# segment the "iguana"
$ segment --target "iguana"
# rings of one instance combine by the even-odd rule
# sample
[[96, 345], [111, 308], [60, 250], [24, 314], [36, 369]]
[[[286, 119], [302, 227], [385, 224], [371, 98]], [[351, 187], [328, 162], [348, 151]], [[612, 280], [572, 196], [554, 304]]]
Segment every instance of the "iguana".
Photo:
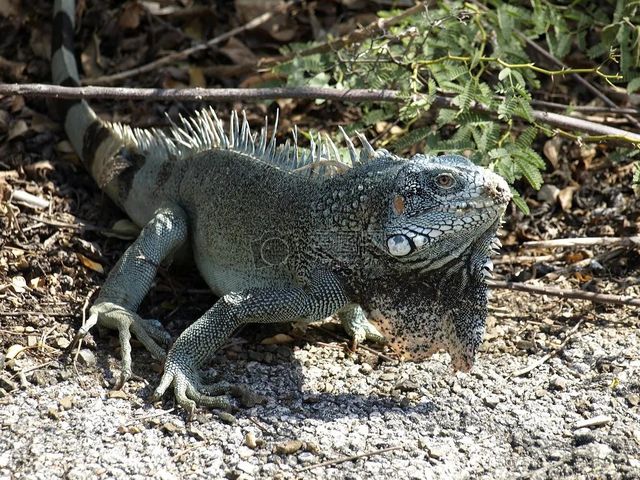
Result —
[[[123, 353], [119, 387], [131, 376], [131, 333], [157, 358], [164, 358], [169, 336], [157, 321], [141, 318], [135, 312], [152, 285], [158, 266], [185, 245], [189, 245], [197, 268], [219, 300], [179, 336], [166, 355], [163, 375], [153, 397], [160, 398], [172, 385], [178, 403], [191, 413], [197, 405], [228, 407], [225, 387], [203, 384], [199, 371], [239, 326], [251, 322], [314, 322], [335, 314], [354, 340], [386, 341], [404, 359], [419, 361], [441, 348], [449, 351], [456, 369], [469, 370], [481, 341], [486, 317], [487, 293], [484, 278], [500, 221], [511, 196], [509, 187], [500, 176], [457, 155], [432, 156], [417, 154], [407, 159], [371, 146], [364, 136], [357, 135], [362, 146], [358, 151], [345, 132], [345, 158], [329, 138], [312, 141], [308, 150], [299, 149], [294, 131], [293, 144], [277, 145], [274, 134], [268, 138], [266, 122], [259, 135], [252, 132], [245, 117], [232, 113], [227, 132], [213, 110], [205, 109], [165, 130], [139, 129], [100, 120], [85, 101], [60, 101], [60, 108], [68, 137], [79, 157], [110, 198], [143, 228], [139, 236], [113, 268], [90, 311], [90, 320], [78, 335], [83, 335], [96, 323], [118, 331]], [[75, 15], [74, 0], [55, 0], [52, 69], [53, 82], [63, 85], [80, 85], [72, 47]]]

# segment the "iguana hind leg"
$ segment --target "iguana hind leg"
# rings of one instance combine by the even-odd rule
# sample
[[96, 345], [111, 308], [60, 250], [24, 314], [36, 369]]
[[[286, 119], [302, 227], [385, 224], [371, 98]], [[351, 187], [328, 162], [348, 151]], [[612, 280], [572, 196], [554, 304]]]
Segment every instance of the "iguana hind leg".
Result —
[[146, 348], [154, 358], [161, 359], [165, 357], [165, 350], [161, 345], [168, 345], [170, 337], [156, 320], [144, 319], [135, 313], [143, 299], [151, 287], [160, 263], [171, 256], [173, 252], [187, 240], [187, 226], [186, 215], [182, 209], [173, 205], [158, 209], [135, 241], [127, 250], [110, 273], [95, 304], [91, 308], [88, 324], [81, 329], [76, 338], [84, 336], [95, 323], [106, 328], [118, 330], [122, 353], [122, 372], [115, 388], [121, 387], [131, 376], [131, 352], [130, 339], [132, 333]]
[[[218, 385], [206, 386], [202, 384], [199, 370], [225, 342], [238, 327], [246, 323], [267, 323], [290, 322], [302, 319], [309, 321], [320, 320], [336, 312], [347, 304], [348, 300], [338, 279], [331, 273], [320, 271], [310, 276], [309, 288], [293, 287], [286, 289], [250, 289], [237, 293], [231, 293], [224, 296], [199, 319], [184, 331], [173, 345], [166, 359], [164, 374], [153, 396], [153, 400], [158, 400], [173, 384], [176, 401], [191, 415], [197, 404], [222, 408], [228, 408], [229, 404], [224, 396], [219, 396], [225, 388]], [[237, 390], [232, 386], [226, 393], [235, 394]]]

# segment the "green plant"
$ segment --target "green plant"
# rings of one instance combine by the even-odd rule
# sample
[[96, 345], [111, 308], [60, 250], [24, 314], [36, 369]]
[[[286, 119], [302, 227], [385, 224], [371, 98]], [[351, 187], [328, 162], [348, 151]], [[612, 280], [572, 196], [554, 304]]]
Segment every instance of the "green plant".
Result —
[[[578, 140], [589, 141], [588, 137], [546, 127], [534, 119], [532, 105], [536, 98], [545, 98], [541, 88], [545, 81], [576, 83], [571, 74], [578, 74], [590, 80], [598, 87], [614, 85], [627, 88], [630, 93], [640, 88], [640, 1], [618, 0], [595, 2], [574, 0], [506, 2], [502, 0], [469, 1], [447, 0], [422, 13], [405, 18], [380, 35], [324, 53], [304, 55], [307, 44], [290, 45], [285, 53], [304, 52], [277, 66], [276, 70], [286, 76], [288, 86], [312, 85], [345, 88], [383, 88], [401, 90], [408, 100], [402, 105], [387, 104], [363, 106], [363, 118], [353, 129], [366, 127], [377, 121], [392, 118], [404, 127], [405, 134], [384, 137], [381, 144], [392, 143], [396, 149], [407, 149], [422, 143], [426, 152], [463, 151], [474, 160], [493, 168], [511, 183], [523, 178], [535, 188], [540, 188], [545, 163], [532, 146], [539, 135], [561, 134]], [[453, 96], [456, 109], [440, 109], [433, 125], [422, 120], [437, 95]], [[562, 61], [571, 53], [574, 62], [579, 59], [582, 68], [556, 68], [553, 58]], [[535, 63], [531, 54], [533, 42], [549, 52], [546, 61]], [[381, 18], [391, 18], [399, 11], [379, 13]], [[516, 203], [526, 211], [526, 204], [517, 196]]]

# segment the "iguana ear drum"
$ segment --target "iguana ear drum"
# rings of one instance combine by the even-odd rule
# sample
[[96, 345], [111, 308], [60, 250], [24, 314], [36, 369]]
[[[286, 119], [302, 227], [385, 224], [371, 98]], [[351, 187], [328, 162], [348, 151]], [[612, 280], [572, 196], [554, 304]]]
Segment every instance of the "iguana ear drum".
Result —
[[401, 257], [399, 256], [405, 256], [413, 250], [414, 246], [410, 239], [404, 235], [398, 234], [391, 237], [387, 240], [387, 244], [390, 255]]

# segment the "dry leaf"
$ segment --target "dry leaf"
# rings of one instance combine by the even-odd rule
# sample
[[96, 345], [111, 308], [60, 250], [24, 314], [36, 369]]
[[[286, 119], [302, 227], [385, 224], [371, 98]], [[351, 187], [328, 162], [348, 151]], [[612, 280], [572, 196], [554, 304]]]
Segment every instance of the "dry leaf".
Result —
[[131, 240], [137, 238], [141, 230], [139, 226], [127, 219], [121, 219], [114, 223], [110, 230], [102, 232], [105, 236], [110, 237], [117, 238], [125, 240]]
[[573, 198], [574, 194], [579, 188], [575, 186], [568, 186], [559, 191], [558, 198], [561, 207], [563, 211], [570, 211], [572, 206]]
[[11, 285], [15, 293], [23, 293], [25, 292], [27, 288], [27, 284], [26, 280], [23, 276], [17, 275], [11, 279]]
[[17, 358], [17, 356], [21, 353], [27, 349], [23, 346], [18, 344], [14, 344], [9, 347], [6, 352], [5, 356], [7, 360], [11, 360]]
[[546, 157], [552, 165], [554, 170], [557, 170], [559, 162], [559, 154], [562, 142], [562, 140], [558, 135], [546, 141], [543, 147], [543, 152]]
[[233, 63], [237, 65], [253, 65], [257, 63], [257, 58], [249, 48], [241, 41], [234, 37], [233, 36], [220, 50], [222, 53], [232, 60]]
[[27, 125], [24, 120], [18, 120], [13, 124], [9, 130], [8, 137], [9, 140], [19, 137], [25, 134], [29, 130]]
[[286, 334], [281, 333], [275, 335], [271, 337], [266, 338], [261, 341], [261, 344], [266, 345], [277, 345], [286, 344], [294, 342], [294, 338]]
[[104, 269], [102, 265], [92, 260], [80, 253], [76, 253], [76, 255], [79, 260], [82, 264], [84, 266], [89, 269], [90, 269], [99, 273], [104, 273]]
[[583, 252], [571, 252], [567, 254], [564, 256], [566, 262], [570, 264], [574, 264], [579, 262], [587, 258], [587, 255]]
[[141, 17], [145, 11], [143, 6], [135, 1], [127, 2], [122, 8], [122, 12], [118, 20], [118, 24], [121, 28], [126, 29], [135, 29], [139, 26]]

